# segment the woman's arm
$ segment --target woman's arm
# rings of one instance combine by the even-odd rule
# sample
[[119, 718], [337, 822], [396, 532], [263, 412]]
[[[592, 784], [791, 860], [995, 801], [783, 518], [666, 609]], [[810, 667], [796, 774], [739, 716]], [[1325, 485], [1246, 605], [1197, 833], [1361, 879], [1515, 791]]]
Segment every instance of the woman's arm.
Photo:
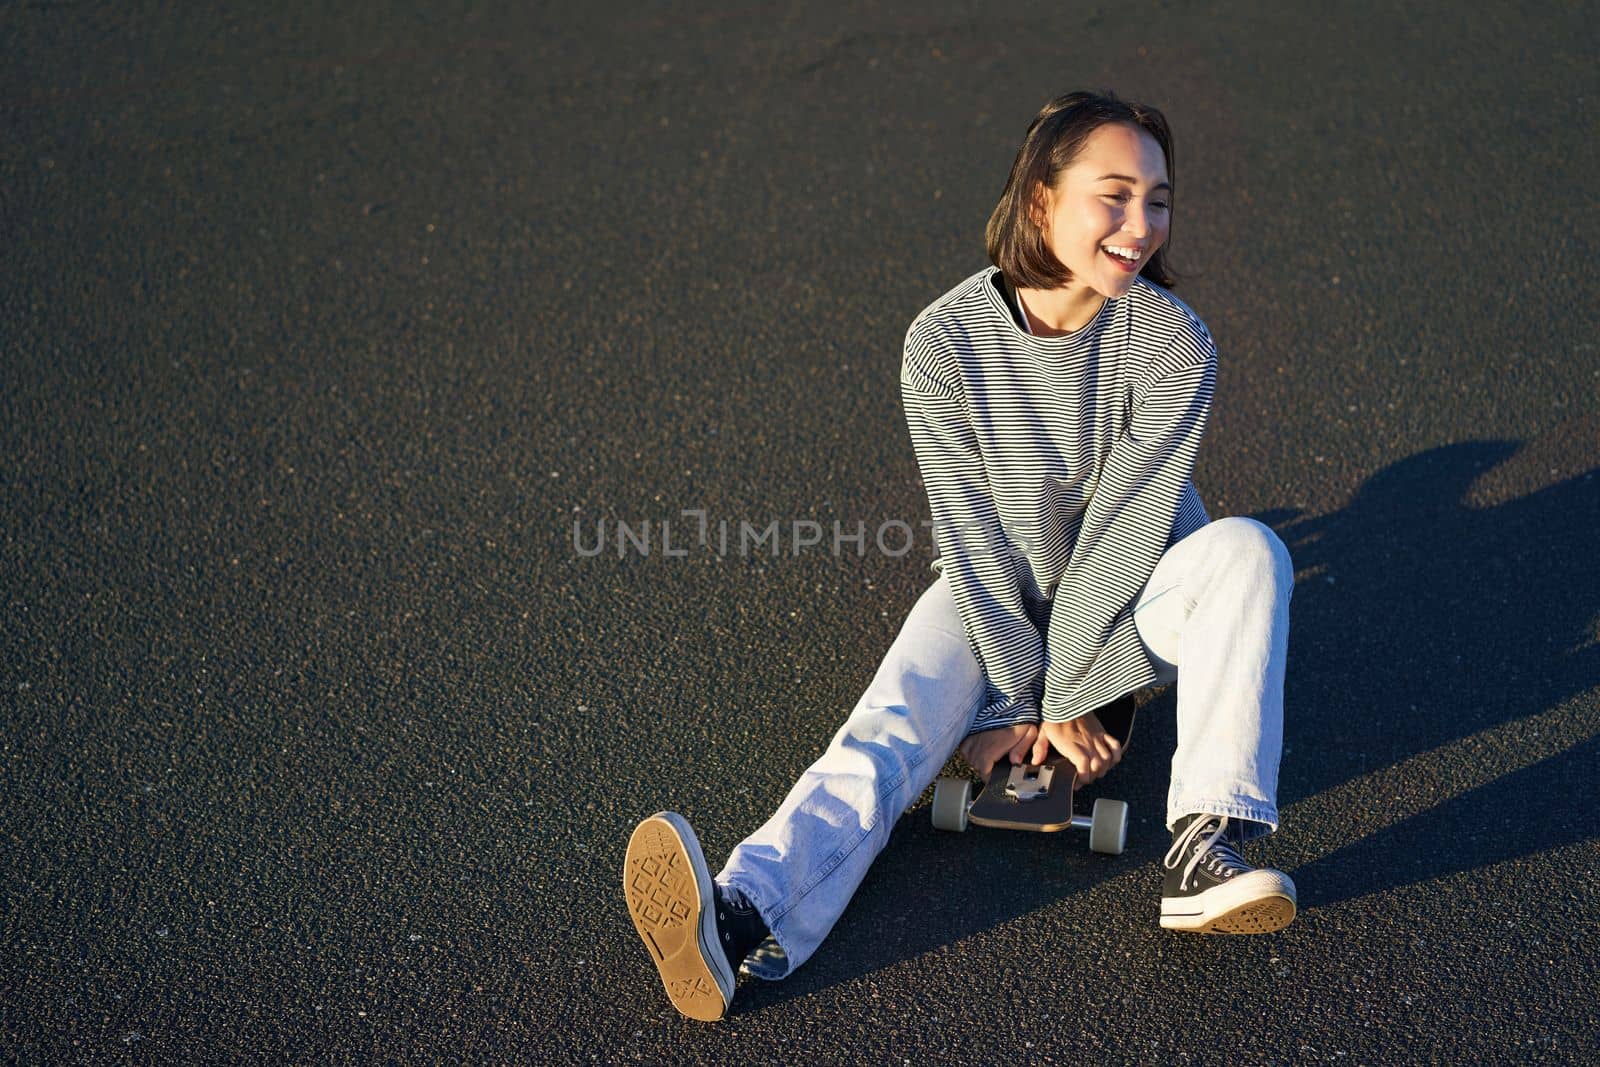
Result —
[[912, 441], [929, 499], [937, 548], [960, 615], [988, 684], [984, 707], [978, 713], [971, 732], [1039, 721], [1038, 694], [1044, 667], [1044, 639], [1025, 613], [1010, 544], [1001, 526], [989, 488], [982, 458], [952, 368], [941, 368], [926, 335], [914, 328], [907, 336], [902, 375], [902, 396]]
[[1157, 380], [1136, 400], [1128, 426], [1111, 450], [1086, 509], [1075, 547], [1055, 592], [1048, 634], [1049, 662], [1041, 713], [1046, 721], [1062, 721], [1077, 717], [1120, 693], [1099, 690], [1112, 682], [1115, 664], [1096, 665], [1114, 632], [1127, 624], [1134, 600], [1165, 551], [1211, 410], [1216, 374], [1216, 349], [1204, 329], [1181, 332], [1162, 363]]

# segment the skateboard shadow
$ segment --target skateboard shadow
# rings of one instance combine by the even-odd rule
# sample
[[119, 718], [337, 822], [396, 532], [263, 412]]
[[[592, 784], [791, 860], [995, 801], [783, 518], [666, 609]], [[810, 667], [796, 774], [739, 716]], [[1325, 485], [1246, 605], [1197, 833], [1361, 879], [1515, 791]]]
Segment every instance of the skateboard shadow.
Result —
[[[1306, 909], [1439, 878], [1600, 838], [1600, 808], [1572, 800], [1590, 795], [1600, 750], [1592, 715], [1562, 711], [1546, 725], [1569, 735], [1554, 754], [1485, 767], [1474, 763], [1472, 736], [1532, 716], [1550, 712], [1600, 683], [1600, 570], [1592, 557], [1600, 516], [1600, 468], [1503, 502], [1479, 507], [1470, 502], [1471, 487], [1519, 451], [1516, 441], [1479, 441], [1444, 446], [1405, 459], [1374, 475], [1339, 512], [1310, 517], [1289, 510], [1257, 514], [1287, 543], [1297, 565], [1286, 694], [1287, 740], [1278, 796], [1288, 831], [1306, 834], [1308, 861], [1290, 867]], [[924, 805], [906, 815], [834, 932], [812, 960], [783, 983], [745, 982], [744, 1010], [804, 995], [985, 932], [1136, 870], [1152, 871], [1127, 910], [1145, 923], [1153, 913], [1168, 836], [1162, 825], [1169, 756], [1175, 743], [1172, 689], [1142, 709], [1136, 736], [1118, 772], [1082, 792], [1085, 808], [1101, 790], [1132, 804], [1128, 850], [1120, 859], [1090, 855], [1082, 836], [975, 830], [959, 835], [932, 830]], [[1362, 777], [1409, 760], [1428, 766], [1439, 801], [1397, 821]], [[1317, 855], [1317, 826], [1295, 827], [1286, 813], [1341, 785], [1363, 810], [1340, 813], [1356, 840]]]

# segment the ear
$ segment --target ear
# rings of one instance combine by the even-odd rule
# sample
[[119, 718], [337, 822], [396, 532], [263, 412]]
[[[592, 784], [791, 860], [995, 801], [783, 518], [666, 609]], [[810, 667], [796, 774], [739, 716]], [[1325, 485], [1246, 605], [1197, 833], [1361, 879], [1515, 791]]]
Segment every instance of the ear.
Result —
[[1042, 231], [1046, 228], [1046, 221], [1049, 217], [1052, 198], [1050, 191], [1042, 182], [1035, 182], [1029, 205], [1028, 217], [1033, 224]]

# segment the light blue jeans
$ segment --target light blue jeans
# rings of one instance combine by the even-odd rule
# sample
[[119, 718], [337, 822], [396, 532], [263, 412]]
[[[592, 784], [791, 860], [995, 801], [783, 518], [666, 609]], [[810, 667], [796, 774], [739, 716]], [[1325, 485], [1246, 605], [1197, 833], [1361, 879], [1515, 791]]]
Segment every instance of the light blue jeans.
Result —
[[[780, 979], [808, 960], [842, 914], [900, 815], [921, 795], [964, 739], [983, 698], [986, 685], [943, 576], [919, 598], [864, 695], [821, 757], [805, 771], [771, 819], [734, 849], [717, 880], [741, 892], [758, 910], [773, 935], [747, 959], [744, 969], [761, 978]], [[1252, 519], [1216, 520], [1167, 549], [1135, 603], [1136, 626], [1163, 683], [1177, 680], [1177, 740], [1167, 801], [1167, 826], [1189, 812], [1207, 812], [1247, 820], [1256, 835], [1277, 830], [1275, 794], [1282, 741], [1283, 688], [1293, 570], [1287, 549], [1270, 529]]]

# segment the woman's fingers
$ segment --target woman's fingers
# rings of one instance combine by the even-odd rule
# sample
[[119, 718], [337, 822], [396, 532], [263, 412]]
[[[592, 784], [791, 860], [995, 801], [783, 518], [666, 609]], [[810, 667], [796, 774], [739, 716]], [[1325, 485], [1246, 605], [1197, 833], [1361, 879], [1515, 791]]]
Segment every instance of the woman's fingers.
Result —
[[1069, 753], [1077, 769], [1077, 785], [1087, 785], [1103, 777], [1120, 762], [1122, 751], [1121, 745], [1115, 738], [1105, 734], [1092, 734], [1072, 746]]
[[1048, 741], [1044, 739], [1037, 727], [1029, 727], [1019, 731], [1009, 755], [1010, 760], [1013, 764], [1036, 763], [1042, 762], [1038, 757], [1040, 742], [1044, 743], [1045, 751], [1048, 752]]

